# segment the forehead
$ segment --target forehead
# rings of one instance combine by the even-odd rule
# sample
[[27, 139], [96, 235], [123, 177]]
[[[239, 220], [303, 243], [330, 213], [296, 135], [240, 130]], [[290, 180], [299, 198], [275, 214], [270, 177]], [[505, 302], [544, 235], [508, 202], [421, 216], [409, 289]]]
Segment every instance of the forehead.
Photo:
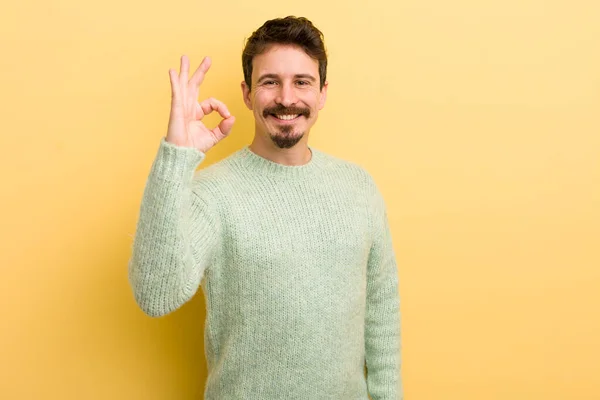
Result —
[[299, 74], [310, 74], [318, 78], [318, 61], [313, 59], [304, 52], [300, 47], [291, 45], [271, 45], [266, 51], [259, 55], [254, 57], [253, 62], [253, 70], [252, 74], [253, 80], [264, 74], [276, 74], [282, 76], [291, 76]]

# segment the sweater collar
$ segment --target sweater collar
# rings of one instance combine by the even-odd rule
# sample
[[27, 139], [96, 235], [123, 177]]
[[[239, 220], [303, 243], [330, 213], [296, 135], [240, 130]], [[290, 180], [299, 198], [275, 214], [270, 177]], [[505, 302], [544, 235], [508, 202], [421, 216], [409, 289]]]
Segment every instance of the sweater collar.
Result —
[[248, 145], [240, 149], [240, 157], [245, 166], [248, 171], [267, 175], [278, 176], [290, 178], [294, 178], [306, 176], [313, 174], [321, 169], [325, 164], [326, 159], [323, 153], [311, 146], [307, 146], [311, 152], [311, 159], [306, 163], [302, 165], [292, 166], [284, 165], [267, 159], [253, 152]]

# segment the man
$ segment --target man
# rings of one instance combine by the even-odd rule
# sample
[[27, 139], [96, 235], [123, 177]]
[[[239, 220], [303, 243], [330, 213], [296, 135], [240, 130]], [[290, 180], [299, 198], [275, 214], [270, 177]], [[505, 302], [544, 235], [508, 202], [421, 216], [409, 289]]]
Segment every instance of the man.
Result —
[[[400, 324], [397, 270], [384, 202], [371, 176], [359, 166], [323, 153], [307, 144], [309, 133], [325, 103], [327, 91], [326, 70], [327, 60], [321, 32], [306, 18], [290, 17], [268, 21], [249, 38], [243, 53], [244, 80], [241, 85], [244, 101], [255, 117], [255, 134], [252, 143], [219, 162], [195, 172], [210, 149], [229, 134], [235, 120], [223, 103], [213, 98], [198, 102], [199, 88], [211, 63], [206, 57], [190, 78], [188, 58], [182, 56], [179, 76], [171, 69], [172, 103], [167, 134], [162, 140], [145, 188], [129, 269], [130, 280], [137, 303], [146, 314], [159, 317], [175, 310], [191, 299], [201, 285], [206, 301], [205, 347], [209, 373], [204, 394], [206, 400], [253, 399], [340, 399], [400, 400], [403, 396], [400, 375]], [[217, 127], [209, 130], [203, 123], [202, 118], [215, 110], [224, 118]]]

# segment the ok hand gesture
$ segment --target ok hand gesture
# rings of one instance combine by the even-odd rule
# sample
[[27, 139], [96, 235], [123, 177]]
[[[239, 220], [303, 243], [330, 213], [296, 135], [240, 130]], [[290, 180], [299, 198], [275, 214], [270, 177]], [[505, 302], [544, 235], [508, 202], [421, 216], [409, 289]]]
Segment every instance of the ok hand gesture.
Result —
[[[178, 76], [174, 69], [169, 69], [172, 93], [172, 101], [166, 141], [183, 147], [193, 147], [205, 153], [229, 134], [235, 121], [235, 117], [231, 115], [224, 103], [213, 98], [209, 98], [198, 103], [199, 89], [211, 64], [210, 58], [206, 56], [188, 81], [189, 67], [189, 59], [184, 54], [181, 58], [180, 72]], [[208, 129], [201, 120], [213, 111], [217, 111], [223, 119], [214, 129]]]

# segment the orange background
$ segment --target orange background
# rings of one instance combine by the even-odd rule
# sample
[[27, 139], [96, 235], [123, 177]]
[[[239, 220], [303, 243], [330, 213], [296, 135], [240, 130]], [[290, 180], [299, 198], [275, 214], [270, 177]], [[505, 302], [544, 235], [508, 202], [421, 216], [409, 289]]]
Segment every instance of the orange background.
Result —
[[28, 0], [4, 5], [0, 15], [2, 171], [0, 277], [2, 309], [0, 399], [200, 399], [206, 376], [203, 345], [204, 303], [200, 295], [175, 313], [157, 320], [144, 316], [134, 303], [127, 280], [127, 264], [144, 182], [167, 124], [170, 96], [168, 68], [178, 68], [180, 54], [188, 54], [194, 66], [207, 54], [214, 60], [201, 95], [222, 99], [238, 119], [232, 135], [209, 153], [207, 166], [252, 141], [253, 115], [243, 105], [239, 83], [242, 79], [241, 52], [246, 37], [267, 19], [291, 14], [308, 16], [324, 32], [330, 56], [328, 102], [311, 134], [311, 144], [334, 155], [357, 162], [369, 170], [380, 185], [388, 205], [401, 279], [404, 379], [407, 400], [600, 400], [600, 393], [600, 4], [596, 1], [507, 0], [503, 1], [429, 0], [327, 2], [311, 0], [293, 4], [271, 1], [65, 1]]

